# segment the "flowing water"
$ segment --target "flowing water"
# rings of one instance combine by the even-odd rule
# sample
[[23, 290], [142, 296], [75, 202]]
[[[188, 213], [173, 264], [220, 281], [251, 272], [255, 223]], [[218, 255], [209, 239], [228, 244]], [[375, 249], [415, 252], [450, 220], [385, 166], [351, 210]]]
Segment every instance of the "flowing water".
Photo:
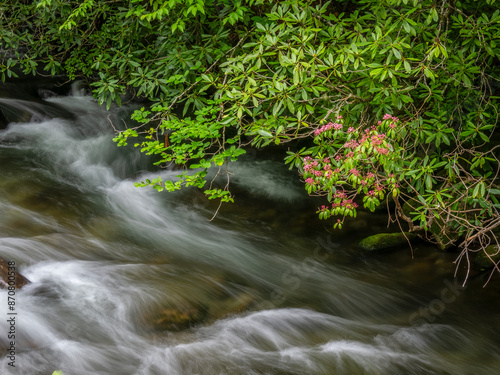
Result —
[[[171, 170], [152, 171], [150, 164], [134, 147], [119, 149], [113, 143], [113, 126], [121, 128], [131, 109], [126, 107], [107, 112], [75, 88], [69, 96], [47, 98], [48, 107], [42, 111], [39, 103], [8, 101], [8, 108], [27, 107], [32, 119], [12, 124], [0, 131], [0, 257], [16, 262], [17, 270], [32, 282], [15, 293], [15, 364], [9, 355], [0, 356], [0, 374], [46, 375], [61, 369], [65, 375], [254, 374], [447, 374], [496, 375], [500, 373], [499, 282], [495, 277], [485, 290], [483, 276], [472, 278], [468, 288], [462, 288], [453, 280], [455, 254], [440, 253], [425, 244], [408, 250], [380, 257], [364, 256], [356, 249], [358, 239], [387, 227], [382, 215], [363, 215], [342, 231], [330, 231], [327, 225], [317, 220], [314, 212], [316, 203], [307, 198], [296, 177], [278, 162], [252, 149], [242, 161], [230, 166], [237, 203], [222, 207], [215, 219], [211, 221], [218, 204], [206, 200], [194, 189], [165, 194], [134, 186], [134, 182], [157, 175], [174, 178], [178, 172]], [[0, 290], [0, 348], [8, 355], [10, 322], [6, 290]], [[50, 115], [55, 107], [73, 115], [66, 118]]]

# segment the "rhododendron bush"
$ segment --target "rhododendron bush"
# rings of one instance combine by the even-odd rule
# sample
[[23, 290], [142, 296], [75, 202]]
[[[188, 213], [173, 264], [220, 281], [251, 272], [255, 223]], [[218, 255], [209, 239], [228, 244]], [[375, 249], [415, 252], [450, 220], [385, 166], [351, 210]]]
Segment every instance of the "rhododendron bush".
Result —
[[[383, 201], [388, 190], [395, 198], [399, 193], [399, 185], [396, 181], [395, 173], [402, 170], [402, 153], [398, 146], [396, 141], [400, 136], [399, 119], [387, 114], [377, 124], [365, 129], [350, 127], [344, 129], [342, 116], [337, 117], [336, 122], [323, 125], [314, 132], [314, 142], [321, 146], [319, 154], [324, 157], [318, 159], [307, 156], [303, 159], [302, 171], [308, 193], [313, 194], [326, 195], [331, 206], [322, 206], [318, 212], [321, 219], [327, 219], [331, 216], [356, 217], [357, 204], [354, 199], [360, 194], [364, 195], [363, 202], [364, 207], [372, 211]], [[342, 227], [343, 220], [337, 219], [335, 227]], [[331, 154], [325, 157], [322, 153], [329, 148]], [[342, 146], [334, 147], [340, 141], [345, 142]]]

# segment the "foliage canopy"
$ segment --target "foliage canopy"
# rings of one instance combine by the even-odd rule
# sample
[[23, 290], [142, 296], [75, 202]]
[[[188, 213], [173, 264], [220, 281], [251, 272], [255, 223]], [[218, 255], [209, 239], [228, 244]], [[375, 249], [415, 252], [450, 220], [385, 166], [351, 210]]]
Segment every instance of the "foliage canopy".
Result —
[[[157, 156], [159, 166], [174, 163], [187, 166], [177, 181], [148, 180], [140, 184], [173, 191], [189, 184], [203, 188], [209, 197], [232, 201], [228, 187], [205, 186], [207, 169], [215, 166], [223, 175], [226, 163], [245, 153], [245, 147], [291, 144], [285, 161], [303, 177], [308, 193], [323, 195], [328, 203], [318, 211], [321, 218], [339, 217], [334, 226], [341, 226], [346, 216], [355, 216], [357, 203], [371, 210], [389, 197], [395, 201], [397, 220], [404, 219], [413, 231], [434, 229], [435, 237], [443, 247], [458, 240], [464, 256], [497, 241], [493, 233], [500, 225], [498, 137], [497, 133], [500, 68], [500, 12], [496, 0], [360, 0], [356, 1], [290, 0], [285, 1], [245, 0], [91, 0], [77, 1], [43, 0], [34, 3], [0, 1], [2, 63], [2, 80], [21, 70], [26, 74], [66, 74], [71, 79], [83, 78], [89, 81], [98, 102], [109, 107], [115, 102], [120, 104], [125, 92], [148, 99], [151, 105], [133, 113], [138, 126], [119, 133], [115, 139], [122, 146], [134, 137], [144, 153]], [[405, 212], [401, 204], [410, 198], [414, 204]]]

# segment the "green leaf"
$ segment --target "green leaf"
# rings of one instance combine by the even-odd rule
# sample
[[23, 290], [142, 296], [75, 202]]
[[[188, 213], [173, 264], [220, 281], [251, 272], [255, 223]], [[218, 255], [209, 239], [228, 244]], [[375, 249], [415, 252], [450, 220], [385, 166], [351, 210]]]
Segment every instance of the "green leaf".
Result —
[[258, 129], [257, 132], [259, 134], [264, 137], [272, 137], [272, 134], [262, 129]]

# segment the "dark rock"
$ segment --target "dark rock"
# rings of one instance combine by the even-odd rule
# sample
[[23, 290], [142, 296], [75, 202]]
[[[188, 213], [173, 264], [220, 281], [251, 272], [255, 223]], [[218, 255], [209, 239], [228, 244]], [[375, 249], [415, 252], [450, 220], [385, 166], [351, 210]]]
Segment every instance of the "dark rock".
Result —
[[14, 285], [16, 289], [19, 289], [31, 282], [22, 275], [19, 273], [15, 265], [9, 265], [9, 262], [7, 260], [0, 258], [0, 288], [7, 289], [9, 285], [9, 274], [11, 278], [10, 281], [14, 280]]
[[409, 218], [412, 218], [414, 215], [411, 213], [416, 211], [416, 208], [422, 206], [422, 203], [417, 200], [418, 199], [411, 198], [403, 204], [402, 208], [403, 214]]
[[190, 306], [165, 308], [157, 311], [151, 316], [146, 317], [147, 325], [158, 331], [181, 331], [192, 327], [197, 324], [201, 323], [205, 319], [207, 311], [205, 307], [192, 305]]
[[44, 120], [55, 118], [74, 119], [74, 115], [56, 103], [46, 102], [37, 99], [29, 100], [4, 98], [0, 98], [0, 119], [2, 123], [2, 128], [4, 128], [11, 123], [17, 123], [40, 122]]
[[44, 80], [32, 78], [28, 80], [17, 79], [4, 83], [0, 83], [0, 129], [6, 128], [8, 124], [13, 123], [37, 122], [42, 120], [55, 118], [74, 119], [74, 114], [68, 111], [64, 108], [56, 103], [44, 100], [49, 97], [67, 94], [69, 85], [67, 83], [63, 84], [59, 84], [57, 79]]
[[497, 245], [490, 245], [478, 253], [474, 259], [473, 262], [474, 267], [478, 269], [486, 269], [494, 267], [494, 265], [500, 261], [500, 247]]
[[404, 233], [398, 232], [396, 233], [382, 233], [370, 236], [360, 241], [358, 246], [362, 250], [368, 252], [379, 253], [393, 251], [401, 248], [405, 248], [409, 246], [408, 240], [412, 242], [419, 238], [414, 234], [406, 232]]
[[[431, 234], [439, 249], [443, 251], [446, 251], [454, 247], [460, 238], [459, 234], [454, 227], [454, 224], [456, 224], [456, 220], [451, 220], [446, 222], [441, 218], [434, 218], [431, 226], [428, 231]], [[416, 199], [413, 198], [404, 203], [402, 208], [404, 215], [411, 218], [415, 215], [410, 214], [416, 211], [416, 208], [421, 207], [422, 203]]]
[[437, 244], [440, 250], [447, 251], [455, 247], [460, 237], [459, 233], [454, 229], [453, 225], [456, 221], [445, 222], [441, 219], [435, 218], [429, 230]]

